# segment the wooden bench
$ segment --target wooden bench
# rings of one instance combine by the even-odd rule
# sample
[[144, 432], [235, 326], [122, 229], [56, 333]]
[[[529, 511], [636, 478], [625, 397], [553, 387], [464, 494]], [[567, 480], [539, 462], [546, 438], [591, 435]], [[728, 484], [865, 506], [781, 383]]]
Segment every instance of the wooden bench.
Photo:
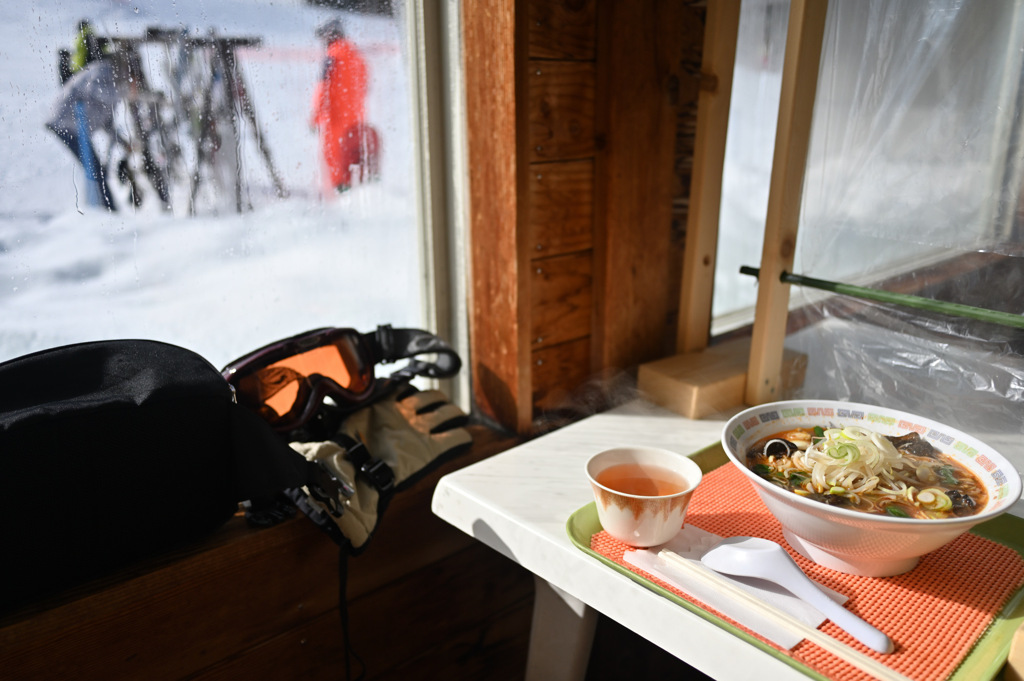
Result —
[[[344, 679], [344, 649], [339, 611], [339, 547], [302, 515], [263, 531], [249, 527], [240, 513], [203, 543], [148, 561], [0, 619], [0, 676], [6, 679], [147, 679]], [[394, 497], [367, 551], [348, 560], [347, 602], [353, 650], [367, 666], [367, 678], [425, 679], [448, 678], [519, 679], [524, 673], [533, 597], [533, 580], [522, 568], [436, 518], [430, 511], [431, 494], [440, 476], [511, 446], [515, 441], [482, 427], [473, 425], [474, 448]], [[74, 556], [68, 556], [68, 569], [74, 569]]]

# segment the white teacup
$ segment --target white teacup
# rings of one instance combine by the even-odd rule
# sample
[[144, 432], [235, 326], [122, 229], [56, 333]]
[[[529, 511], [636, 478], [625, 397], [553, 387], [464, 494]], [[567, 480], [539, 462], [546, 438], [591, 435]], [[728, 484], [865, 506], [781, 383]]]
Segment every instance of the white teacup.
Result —
[[687, 507], [694, 491], [702, 478], [701, 468], [689, 457], [667, 450], [650, 447], [619, 447], [596, 454], [587, 462], [586, 471], [594, 493], [599, 520], [604, 530], [614, 538], [631, 546], [644, 548], [663, 544], [676, 535], [682, 528]]

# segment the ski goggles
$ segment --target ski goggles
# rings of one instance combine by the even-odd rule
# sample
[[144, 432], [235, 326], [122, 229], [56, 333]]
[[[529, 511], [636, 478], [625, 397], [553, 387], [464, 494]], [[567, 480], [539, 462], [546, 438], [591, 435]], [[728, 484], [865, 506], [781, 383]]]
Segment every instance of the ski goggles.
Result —
[[[342, 407], [356, 406], [371, 399], [377, 384], [374, 367], [379, 363], [413, 357], [406, 366], [390, 375], [390, 379], [407, 380], [417, 376], [444, 378], [454, 375], [462, 365], [458, 355], [440, 338], [420, 329], [395, 329], [385, 325], [370, 333], [362, 333], [350, 328], [328, 328], [316, 329], [266, 345], [228, 364], [222, 371], [222, 375], [234, 389], [238, 403], [257, 412], [277, 431], [291, 431], [310, 421], [328, 396]], [[430, 362], [414, 358], [423, 354], [436, 354], [436, 361]]]

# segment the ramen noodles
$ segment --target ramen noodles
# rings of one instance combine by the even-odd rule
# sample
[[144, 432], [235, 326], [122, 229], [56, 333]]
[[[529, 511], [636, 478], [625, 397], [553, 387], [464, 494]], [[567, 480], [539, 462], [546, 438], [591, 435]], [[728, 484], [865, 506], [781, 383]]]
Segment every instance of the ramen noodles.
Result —
[[898, 437], [888, 437], [858, 426], [848, 426], [843, 428], [798, 428], [774, 434], [755, 443], [747, 452], [747, 465], [755, 474], [798, 495], [834, 506], [876, 514], [905, 518], [938, 519], [973, 515], [985, 507], [988, 497], [985, 487], [975, 475], [951, 458], [943, 454], [914, 432]]

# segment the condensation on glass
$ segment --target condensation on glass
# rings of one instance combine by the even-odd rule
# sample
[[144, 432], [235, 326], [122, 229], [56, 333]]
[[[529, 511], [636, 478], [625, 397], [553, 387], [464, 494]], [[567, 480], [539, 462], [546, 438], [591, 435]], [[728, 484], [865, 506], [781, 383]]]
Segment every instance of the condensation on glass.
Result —
[[0, 106], [2, 189], [0, 193], [0, 360], [67, 343], [105, 338], [149, 337], [189, 347], [218, 365], [268, 341], [321, 326], [420, 325], [423, 294], [416, 215], [412, 110], [404, 2], [359, 2], [360, 11], [340, 9], [326, 2], [257, 0], [54, 3], [34, 0], [9, 7]]

